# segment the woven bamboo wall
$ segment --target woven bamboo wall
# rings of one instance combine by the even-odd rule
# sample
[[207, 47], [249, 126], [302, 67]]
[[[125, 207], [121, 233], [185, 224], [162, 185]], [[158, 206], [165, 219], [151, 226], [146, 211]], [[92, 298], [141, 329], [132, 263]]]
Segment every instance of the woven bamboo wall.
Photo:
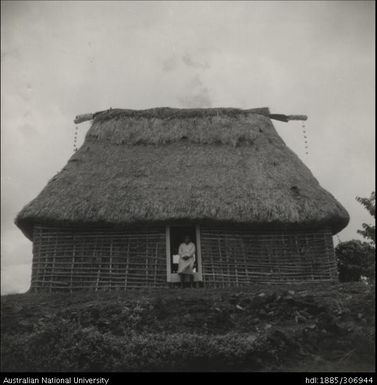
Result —
[[121, 289], [166, 286], [166, 264], [165, 227], [136, 228], [120, 230], [98, 229], [79, 230], [36, 226], [33, 232], [33, 249], [32, 290], [54, 291], [60, 289], [73, 291], [82, 289], [101, 290]]
[[[33, 247], [32, 290], [52, 291], [61, 290], [71, 291], [87, 289], [92, 290], [104, 290], [161, 287], [168, 287], [166, 276], [166, 249], [165, 226], [134, 228], [120, 230], [99, 228], [84, 229], [58, 228], [35, 226], [33, 237]], [[248, 228], [216, 227], [201, 226], [200, 232], [203, 282], [204, 287], [226, 287], [248, 285], [257, 282], [287, 282], [326, 281], [338, 279], [331, 235], [330, 231], [304, 232], [257, 232]]]
[[331, 232], [326, 230], [313, 232], [256, 232], [246, 228], [236, 229], [221, 227], [205, 227], [201, 226], [201, 245], [203, 269], [203, 279], [206, 287], [218, 287], [239, 286], [256, 282], [288, 282], [319, 281], [329, 281], [338, 279]]

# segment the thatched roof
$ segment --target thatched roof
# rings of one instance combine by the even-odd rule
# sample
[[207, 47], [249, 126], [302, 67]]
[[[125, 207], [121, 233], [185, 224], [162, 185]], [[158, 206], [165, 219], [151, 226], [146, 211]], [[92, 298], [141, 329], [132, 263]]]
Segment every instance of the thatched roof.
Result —
[[254, 224], [260, 226], [328, 226], [335, 233], [345, 227], [349, 220], [348, 213], [335, 198], [321, 187], [310, 171], [286, 145], [277, 133], [269, 117], [269, 112], [266, 108], [251, 110], [223, 109], [176, 109], [163, 108], [139, 111], [117, 109], [94, 114], [94, 119], [82, 146], [70, 159], [62, 171], [52, 178], [42, 192], [20, 212], [16, 219], [17, 225], [29, 236], [34, 223], [57, 224], [109, 224], [113, 225], [186, 220], [199, 221], [219, 221]]

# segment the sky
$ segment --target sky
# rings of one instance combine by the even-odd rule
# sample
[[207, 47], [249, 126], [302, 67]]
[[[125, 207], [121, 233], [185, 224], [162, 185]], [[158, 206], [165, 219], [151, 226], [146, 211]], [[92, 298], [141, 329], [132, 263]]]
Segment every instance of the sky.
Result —
[[[343, 1], [157, 2], [63, 1], [43, 2], [1, 1], [1, 294], [24, 292], [30, 287], [32, 253], [32, 244], [14, 224], [14, 218], [24, 205], [34, 198], [57, 172], [61, 170], [72, 154], [75, 127], [73, 120], [76, 115], [112, 108], [141, 109], [160, 106], [181, 107], [224, 107], [251, 108], [268, 106], [273, 113], [309, 115], [306, 124], [309, 152], [306, 156], [301, 122], [274, 122], [277, 131], [287, 144], [311, 170], [322, 186], [333, 194], [351, 214], [350, 224], [334, 239], [334, 243], [359, 238], [357, 231], [363, 222], [372, 223], [372, 219], [356, 200], [356, 196], [368, 197], [375, 187], [375, 94], [375, 3], [371, 1]], [[82, 142], [90, 123], [78, 125], [78, 146]]]

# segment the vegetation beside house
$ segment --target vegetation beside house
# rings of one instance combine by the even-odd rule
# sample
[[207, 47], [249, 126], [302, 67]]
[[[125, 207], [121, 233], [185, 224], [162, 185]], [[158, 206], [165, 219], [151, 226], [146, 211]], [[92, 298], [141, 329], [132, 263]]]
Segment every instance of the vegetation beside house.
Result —
[[[335, 249], [335, 253], [337, 260], [340, 282], [359, 281], [361, 278], [374, 281], [375, 279], [375, 224], [362, 223], [362, 229], [357, 232], [362, 235], [365, 241], [353, 240], [339, 243]], [[356, 197], [356, 200], [361, 203], [364, 208], [369, 212], [375, 223], [375, 192], [372, 192], [369, 198]]]

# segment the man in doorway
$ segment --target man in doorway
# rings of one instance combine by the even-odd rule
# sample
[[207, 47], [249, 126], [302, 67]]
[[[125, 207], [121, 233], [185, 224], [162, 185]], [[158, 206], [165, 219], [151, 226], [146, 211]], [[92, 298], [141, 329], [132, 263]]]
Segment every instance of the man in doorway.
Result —
[[195, 244], [191, 240], [189, 235], [184, 236], [184, 242], [180, 244], [178, 251], [179, 256], [178, 273], [181, 277], [181, 281], [184, 285], [185, 282], [189, 283], [193, 281], [193, 275], [194, 271], [193, 271], [195, 260], [195, 250], [196, 252]]

